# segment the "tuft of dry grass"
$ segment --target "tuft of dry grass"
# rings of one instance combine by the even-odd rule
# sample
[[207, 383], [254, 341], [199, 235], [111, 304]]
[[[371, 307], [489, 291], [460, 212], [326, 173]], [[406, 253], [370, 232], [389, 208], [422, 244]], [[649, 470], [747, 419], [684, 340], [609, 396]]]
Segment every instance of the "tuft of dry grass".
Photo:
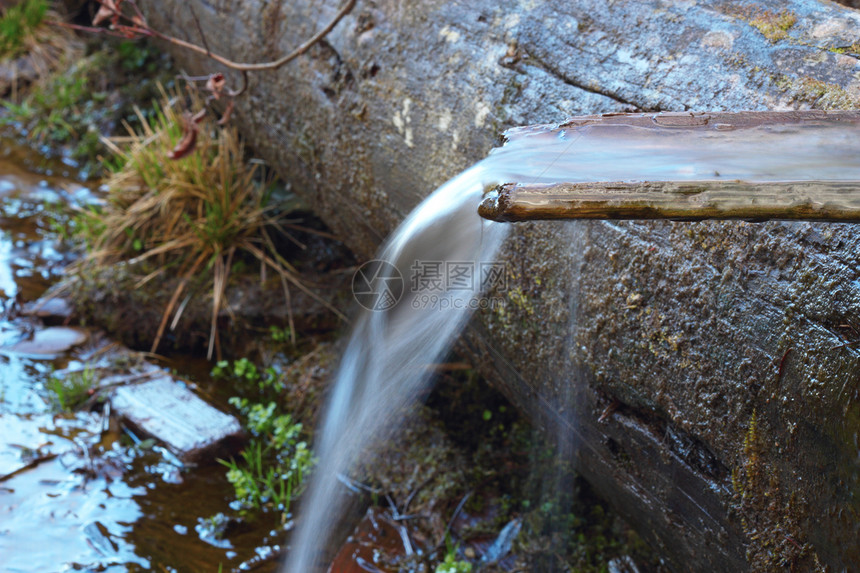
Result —
[[[233, 264], [244, 253], [258, 260], [263, 278], [268, 268], [280, 278], [288, 305], [290, 284], [319, 299], [302, 284], [296, 271], [277, 251], [271, 235], [273, 231], [287, 233], [275, 218], [270, 198], [271, 181], [261, 181], [258, 163], [245, 161], [242, 145], [235, 127], [218, 128], [210, 122], [201, 123], [194, 151], [180, 159], [168, 159], [168, 153], [182, 138], [182, 117], [175, 97], [169, 98], [165, 92], [163, 102], [151, 121], [139, 114], [143, 131], [130, 133], [122, 150], [114, 141], [109, 143], [122, 165], [108, 181], [107, 205], [89, 223], [90, 229], [96, 229], [87, 259], [91, 263], [108, 264], [123, 260], [133, 264], [148, 260], [157, 263], [157, 269], [140, 280], [140, 285], [159, 277], [178, 276], [180, 280], [165, 309], [152, 345], [153, 352], [157, 349], [172, 315], [171, 328], [175, 328], [189, 295], [180, 303], [189, 284], [204, 272], [211, 276], [212, 315], [207, 356], [211, 358], [215, 349], [220, 357], [216, 320], [225, 302], [225, 292]], [[192, 106], [199, 109], [201, 103], [194, 99]]]

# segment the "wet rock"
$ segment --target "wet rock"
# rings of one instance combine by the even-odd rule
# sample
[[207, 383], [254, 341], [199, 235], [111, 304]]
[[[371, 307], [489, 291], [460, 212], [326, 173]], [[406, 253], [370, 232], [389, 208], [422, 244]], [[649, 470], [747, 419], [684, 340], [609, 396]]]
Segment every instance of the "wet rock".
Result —
[[82, 344], [88, 340], [89, 335], [86, 330], [74, 327], [57, 327], [39, 328], [32, 333], [30, 338], [23, 340], [5, 348], [5, 351], [18, 354], [48, 356], [54, 356], [68, 351], [74, 347]]
[[46, 323], [54, 323], [67, 321], [71, 318], [74, 312], [74, 307], [67, 298], [57, 297], [46, 297], [30, 303], [26, 303], [21, 310], [21, 314], [25, 316], [33, 316], [40, 319]]
[[506, 557], [510, 552], [514, 541], [519, 534], [522, 526], [522, 519], [516, 518], [507, 523], [493, 542], [487, 549], [482, 558], [482, 563], [495, 563], [500, 561]]

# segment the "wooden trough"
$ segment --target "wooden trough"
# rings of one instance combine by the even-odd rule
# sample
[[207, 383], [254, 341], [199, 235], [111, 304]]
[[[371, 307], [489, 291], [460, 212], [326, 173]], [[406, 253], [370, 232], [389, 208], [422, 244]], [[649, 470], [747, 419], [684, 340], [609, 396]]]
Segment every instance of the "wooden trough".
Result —
[[[477, 208], [481, 217], [499, 222], [570, 219], [665, 219], [677, 221], [728, 220], [736, 219], [749, 221], [786, 220], [829, 222], [860, 222], [860, 111], [835, 112], [801, 111], [783, 112], [614, 114], [576, 118], [548, 131], [572, 139], [566, 153], [575, 154], [591, 147], [593, 140], [612, 138], [609, 155], [618, 149], [619, 158], [600, 158], [604, 161], [617, 162], [636, 160], [646, 163], [676, 162], [679, 169], [665, 168], [667, 178], [655, 180], [576, 181], [576, 176], [591, 176], [588, 165], [579, 173], [571, 173], [571, 181], [550, 183], [505, 183], [494, 188]], [[783, 154], [804, 156], [802, 169], [756, 173], [756, 158], [779, 162]], [[734, 149], [733, 141], [760, 140], [744, 149]], [[683, 148], [711, 146], [710, 153], [694, 150], [690, 159]], [[637, 142], [633, 159], [624, 138], [633, 136]], [[728, 179], [721, 174], [722, 164], [729, 164], [733, 171]], [[538, 126], [514, 130], [512, 136], [542, 128]], [[740, 160], [743, 153], [750, 153], [752, 162]], [[710, 179], [698, 179], [701, 172], [711, 175]], [[685, 159], [695, 163], [684, 170]], [[795, 137], [786, 137], [787, 128]], [[833, 156], [844, 158], [838, 164]]]

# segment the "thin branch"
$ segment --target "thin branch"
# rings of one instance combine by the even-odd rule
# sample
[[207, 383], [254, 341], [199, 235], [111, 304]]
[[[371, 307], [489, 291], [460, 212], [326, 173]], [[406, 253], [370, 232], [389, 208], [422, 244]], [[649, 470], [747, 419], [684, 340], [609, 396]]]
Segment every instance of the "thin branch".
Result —
[[190, 76], [183, 74], [177, 74], [175, 77], [189, 83], [195, 82], [208, 81], [211, 76], [211, 74], [204, 75], [200, 76]]
[[211, 50], [208, 45], [206, 38], [196, 13], [193, 8], [192, 4], [188, 3], [187, 5], [194, 21], [203, 45], [205, 48], [208, 56], [211, 56]]
[[[105, 28], [94, 26], [85, 26], [56, 21], [51, 24], [81, 31], [129, 38], [140, 37], [155, 37], [167, 42], [204, 55], [229, 68], [244, 72], [277, 69], [297, 58], [305, 53], [328, 34], [355, 6], [357, 0], [347, 0], [345, 4], [328, 24], [308, 40], [289, 53], [275, 61], [259, 63], [250, 63], [236, 62], [212, 52], [209, 49], [161, 32], [152, 28], [143, 20], [140, 11], [134, 2], [129, 2], [138, 14], [132, 19], [124, 15], [119, 15], [133, 22], [133, 26], [119, 25], [109, 28]], [[243, 93], [245, 86], [236, 94]], [[247, 78], [243, 77], [246, 87]], [[205, 45], [205, 36], [201, 35]], [[197, 19], [192, 10], [192, 15]]]
[[354, 7], [356, 0], [348, 0], [337, 14], [327, 25], [311, 38], [291, 52], [279, 59], [271, 62], [257, 63], [248, 63], [236, 62], [209, 51], [205, 48], [149, 28], [140, 32], [146, 35], [150, 35], [173, 44], [207, 56], [221, 64], [229, 68], [245, 72], [252, 71], [270, 70], [279, 68], [307, 52], [310, 48], [325, 37]]
[[131, 5], [136, 13], [136, 17], [140, 20], [141, 23], [145, 22], [145, 17], [135, 1], [133, 0], [127, 0], [127, 3]]
[[[65, 22], [57, 20], [51, 20], [49, 24], [74, 30], [84, 32], [95, 34], [101, 34], [114, 37], [129, 38], [128, 34], [123, 31], [129, 27], [123, 26], [118, 29], [113, 29], [95, 26], [87, 26]], [[142, 28], [136, 35], [141, 36], [151, 34], [144, 34]]]
[[237, 97], [242, 94], [247, 90], [249, 83], [249, 76], [247, 70], [242, 70], [242, 87], [237, 91], [227, 89], [226, 96], [233, 98]]
[[450, 533], [454, 523], [457, 517], [462, 510], [468, 500], [475, 491], [468, 491], [458, 504], [448, 523], [446, 527], [441, 541], [437, 545], [437, 547], [441, 547]]
[[[150, 27], [135, 0], [126, 0], [132, 7], [134, 15], [123, 14], [119, 3], [112, 0], [98, 0], [101, 6], [100, 10], [111, 14], [111, 27], [85, 26], [57, 21], [54, 25], [95, 34], [102, 34], [130, 39], [139, 39], [145, 37], [153, 37], [206, 56], [227, 67], [242, 72], [242, 86], [239, 90], [225, 89], [223, 95], [229, 98], [235, 98], [246, 92], [249, 84], [248, 72], [253, 71], [277, 69], [307, 52], [311, 47], [323, 39], [355, 6], [357, 0], [348, 0], [331, 21], [311, 38], [289, 53], [275, 61], [252, 64], [232, 61], [211, 51], [199, 20], [190, 3], [189, 9], [201, 39], [203, 46], [161, 32]], [[221, 123], [227, 122], [233, 107], [229, 106], [221, 119]], [[119, 24], [121, 18], [131, 23], [131, 25]], [[97, 24], [101, 19], [97, 18], [93, 24]], [[211, 75], [204, 79], [212, 79]], [[184, 78], [188, 80], [199, 78]]]

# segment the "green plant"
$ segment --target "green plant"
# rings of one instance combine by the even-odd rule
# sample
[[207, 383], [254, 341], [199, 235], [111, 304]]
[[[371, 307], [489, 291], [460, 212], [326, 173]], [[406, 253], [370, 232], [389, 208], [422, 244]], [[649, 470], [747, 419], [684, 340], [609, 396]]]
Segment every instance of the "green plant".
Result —
[[[152, 118], [151, 103], [161, 97], [157, 79], [162, 79], [171, 86], [174, 78], [171, 63], [145, 42], [104, 40], [97, 50], [84, 57], [81, 44], [69, 27], [45, 23], [37, 32], [38, 41], [30, 42], [21, 59], [23, 63], [9, 64], [35, 69], [39, 77], [30, 85], [14, 85], [11, 97], [1, 102], [0, 125], [9, 127], [31, 141], [45, 146], [41, 151], [76, 161], [82, 178], [111, 172], [118, 162], [109, 152], [104, 139], [118, 129], [139, 128], [140, 117]], [[143, 109], [135, 114], [134, 103], [139, 103]], [[48, 20], [59, 20], [58, 16], [49, 12]]]
[[0, 101], [7, 112], [6, 116], [0, 118], [0, 125], [8, 125], [14, 123], [22, 124], [29, 121], [37, 114], [28, 101], [24, 100], [19, 104], [6, 100]]
[[457, 559], [457, 552], [458, 546], [452, 543], [450, 536], [446, 536], [446, 554], [443, 561], [436, 566], [435, 573], [471, 573], [472, 569], [472, 564], [467, 561]]
[[45, 88], [35, 90], [27, 103], [27, 111], [32, 115], [23, 119], [35, 120], [30, 129], [29, 136], [39, 142], [64, 143], [80, 135], [75, 126], [82, 114], [78, 106], [88, 95], [87, 82], [86, 77], [79, 75], [58, 75]]
[[0, 117], [0, 125], [13, 126], [30, 140], [39, 144], [70, 145], [70, 155], [75, 159], [91, 160], [106, 151], [102, 143], [95, 123], [108, 112], [101, 102], [107, 95], [94, 89], [91, 75], [100, 62], [100, 58], [92, 57], [77, 63], [65, 73], [48, 76], [32, 86], [27, 96], [19, 104], [12, 101], [2, 101], [6, 114]]
[[95, 371], [91, 366], [87, 365], [83, 370], [74, 371], [51, 375], [46, 383], [45, 387], [49, 394], [49, 401], [58, 412], [71, 412], [81, 407], [92, 395], [97, 386]]
[[264, 396], [271, 395], [283, 390], [283, 385], [275, 368], [271, 366], [261, 372], [255, 364], [248, 359], [243, 357], [231, 363], [225, 360], [218, 361], [211, 371], [211, 376], [216, 379], [230, 379], [244, 389], [250, 385], [255, 388]]
[[301, 439], [302, 424], [294, 422], [290, 414], [277, 414], [275, 402], [264, 405], [258, 403], [250, 404], [246, 398], [230, 398], [230, 403], [239, 409], [247, 418], [246, 426], [253, 437], [246, 448], [242, 451], [240, 460], [218, 460], [221, 464], [228, 468], [227, 477], [234, 487], [238, 501], [247, 508], [262, 509], [275, 509], [285, 516], [290, 510], [291, 503], [303, 490], [304, 481], [314, 464], [314, 459], [306, 441]]
[[282, 343], [294, 339], [294, 335], [290, 327], [283, 327], [283, 328], [273, 325], [269, 327], [270, 336], [273, 342]]
[[122, 41], [117, 45], [116, 49], [120, 64], [124, 70], [132, 72], [143, 69], [148, 72], [153, 72], [157, 66], [154, 55], [154, 51], [147, 45], [143, 43], [134, 41]]
[[0, 59], [9, 59], [13, 58], [26, 50], [36, 30], [42, 23], [48, 11], [48, 0], [25, 0], [9, 7], [0, 19]]
[[246, 358], [241, 358], [233, 362], [231, 367], [230, 362], [223, 360], [217, 362], [215, 367], [212, 369], [211, 374], [214, 378], [219, 378], [228, 376], [228, 374], [233, 377], [243, 379], [252, 382], [259, 382], [261, 378], [260, 373], [255, 364]]
[[101, 211], [101, 207], [96, 205], [89, 206], [76, 212], [70, 223], [72, 237], [79, 239], [86, 245], [92, 245], [96, 238], [104, 232], [104, 224], [100, 216]]

